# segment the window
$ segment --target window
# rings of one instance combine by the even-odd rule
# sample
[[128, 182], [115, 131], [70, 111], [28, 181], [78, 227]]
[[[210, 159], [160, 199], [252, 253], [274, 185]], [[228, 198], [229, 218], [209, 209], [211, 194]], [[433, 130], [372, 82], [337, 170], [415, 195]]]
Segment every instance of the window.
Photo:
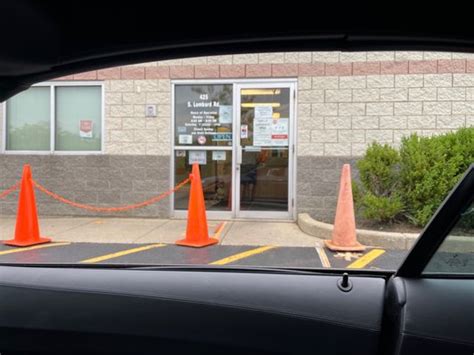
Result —
[[82, 87], [68, 86], [70, 87], [56, 87], [55, 90], [56, 101], [55, 150], [62, 151], [99, 151], [101, 147], [101, 88], [96, 86]]
[[92, 85], [68, 85], [60, 82], [60, 84], [44, 85], [35, 86], [9, 99], [6, 104], [6, 129], [5, 150], [19, 152], [23, 151], [52, 152], [100, 152], [102, 148], [102, 87], [96, 84]]
[[474, 202], [461, 216], [459, 220], [444, 241], [427, 266], [425, 272], [427, 274], [437, 273], [460, 274], [474, 274]]
[[14, 151], [22, 150], [35, 151], [48, 151], [50, 148], [50, 89], [47, 87], [34, 87], [15, 96], [9, 100], [7, 102], [6, 149]]

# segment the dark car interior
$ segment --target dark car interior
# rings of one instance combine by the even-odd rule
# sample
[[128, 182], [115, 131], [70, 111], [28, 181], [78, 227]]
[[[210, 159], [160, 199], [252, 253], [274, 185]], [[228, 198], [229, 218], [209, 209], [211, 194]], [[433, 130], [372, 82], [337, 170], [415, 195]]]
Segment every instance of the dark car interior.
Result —
[[[474, 165], [470, 166], [464, 177], [440, 207], [397, 272], [330, 269], [326, 270], [203, 266], [157, 266], [31, 265], [0, 265], [0, 354], [79, 354], [98, 353], [151, 354], [165, 353], [234, 354], [250, 353], [275, 354], [472, 354], [474, 350], [474, 281], [473, 274], [425, 275], [425, 267], [461, 215], [474, 200]], [[351, 50], [418, 49], [474, 51], [474, 32], [469, 22], [458, 21], [457, 25], [447, 28], [437, 21], [424, 24], [415, 21], [414, 13], [405, 21], [397, 16], [393, 19], [370, 15], [365, 4], [353, 4], [342, 14], [334, 9], [316, 17], [306, 28], [291, 25], [274, 31], [264, 23], [267, 16], [262, 15], [261, 29], [231, 25], [220, 16], [207, 12], [205, 16], [217, 16], [213, 26], [202, 25], [202, 16], [195, 15], [204, 8], [183, 10], [176, 4], [168, 8], [167, 13], [180, 14], [180, 26], [165, 23], [167, 15], [143, 10], [149, 5], [138, 0], [123, 6], [118, 3], [100, 8], [98, 2], [82, 1], [78, 3], [16, 0], [0, 2], [3, 44], [0, 53], [0, 101], [4, 100], [40, 81], [82, 71], [153, 60], [215, 54], [292, 50]]]

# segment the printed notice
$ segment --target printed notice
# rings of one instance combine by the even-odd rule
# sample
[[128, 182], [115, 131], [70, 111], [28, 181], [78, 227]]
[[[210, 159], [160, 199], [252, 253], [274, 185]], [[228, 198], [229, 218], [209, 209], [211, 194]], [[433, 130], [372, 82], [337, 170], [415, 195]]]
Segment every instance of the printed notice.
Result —
[[226, 151], [212, 151], [212, 160], [217, 161], [225, 161], [226, 159]]
[[272, 129], [271, 140], [272, 138], [272, 146], [288, 146], [288, 129], [289, 119], [287, 118], [278, 118], [280, 119], [275, 119], [273, 120]]
[[254, 111], [254, 117], [255, 119], [264, 118], [272, 118], [273, 110], [272, 106], [268, 105], [263, 105], [259, 106], [255, 106]]
[[245, 152], [261, 152], [262, 148], [261, 147], [251, 146], [247, 146], [243, 148]]
[[220, 105], [219, 108], [219, 123], [222, 124], [232, 124], [232, 106], [228, 105]]
[[270, 117], [260, 118], [254, 118], [253, 146], [272, 146], [272, 121], [271, 115]]
[[192, 144], [192, 135], [186, 135], [180, 134], [179, 137], [179, 144]]
[[241, 131], [240, 138], [243, 139], [247, 139], [248, 137], [248, 125], [244, 124], [242, 126], [241, 124], [241, 129], [240, 133]]
[[79, 134], [81, 138], [93, 138], [93, 121], [91, 120], [80, 120], [80, 125]]
[[202, 165], [206, 165], [207, 163], [207, 156], [206, 151], [196, 151], [190, 150], [189, 153], [189, 164], [191, 165], [195, 163]]

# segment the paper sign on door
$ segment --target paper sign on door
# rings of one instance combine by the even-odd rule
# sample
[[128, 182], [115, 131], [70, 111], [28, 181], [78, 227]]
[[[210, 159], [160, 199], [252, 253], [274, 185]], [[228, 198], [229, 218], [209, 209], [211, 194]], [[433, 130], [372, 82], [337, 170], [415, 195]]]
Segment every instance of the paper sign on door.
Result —
[[240, 138], [243, 139], [247, 139], [248, 137], [248, 125], [244, 124], [242, 125], [241, 126], [241, 131]]
[[196, 151], [190, 150], [189, 153], [189, 165], [191, 165], [195, 163], [202, 165], [206, 165], [207, 163], [207, 156], [206, 151]]
[[254, 118], [253, 146], [272, 146], [272, 118], [270, 117], [268, 118]]
[[226, 151], [212, 151], [212, 160], [215, 161], [225, 161], [226, 159]]
[[287, 118], [281, 118], [273, 120], [272, 129], [272, 146], [288, 146], [288, 127], [289, 119]]

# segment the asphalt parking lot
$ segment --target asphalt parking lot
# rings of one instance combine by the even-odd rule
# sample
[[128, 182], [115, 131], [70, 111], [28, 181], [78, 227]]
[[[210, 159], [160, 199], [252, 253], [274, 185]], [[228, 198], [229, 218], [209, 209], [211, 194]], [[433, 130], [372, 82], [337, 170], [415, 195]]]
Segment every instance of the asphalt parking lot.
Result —
[[178, 265], [189, 264], [258, 266], [269, 267], [343, 268], [393, 270], [397, 269], [406, 255], [408, 251], [394, 250], [387, 250], [379, 248], [368, 249], [361, 253], [336, 253], [321, 247], [297, 247], [275, 246], [217, 245], [196, 249], [161, 243], [140, 244], [120, 243], [86, 243], [54, 242], [50, 243], [23, 248], [0, 245], [0, 263], [32, 263], [39, 264], [70, 263], [93, 264], [139, 264]]

